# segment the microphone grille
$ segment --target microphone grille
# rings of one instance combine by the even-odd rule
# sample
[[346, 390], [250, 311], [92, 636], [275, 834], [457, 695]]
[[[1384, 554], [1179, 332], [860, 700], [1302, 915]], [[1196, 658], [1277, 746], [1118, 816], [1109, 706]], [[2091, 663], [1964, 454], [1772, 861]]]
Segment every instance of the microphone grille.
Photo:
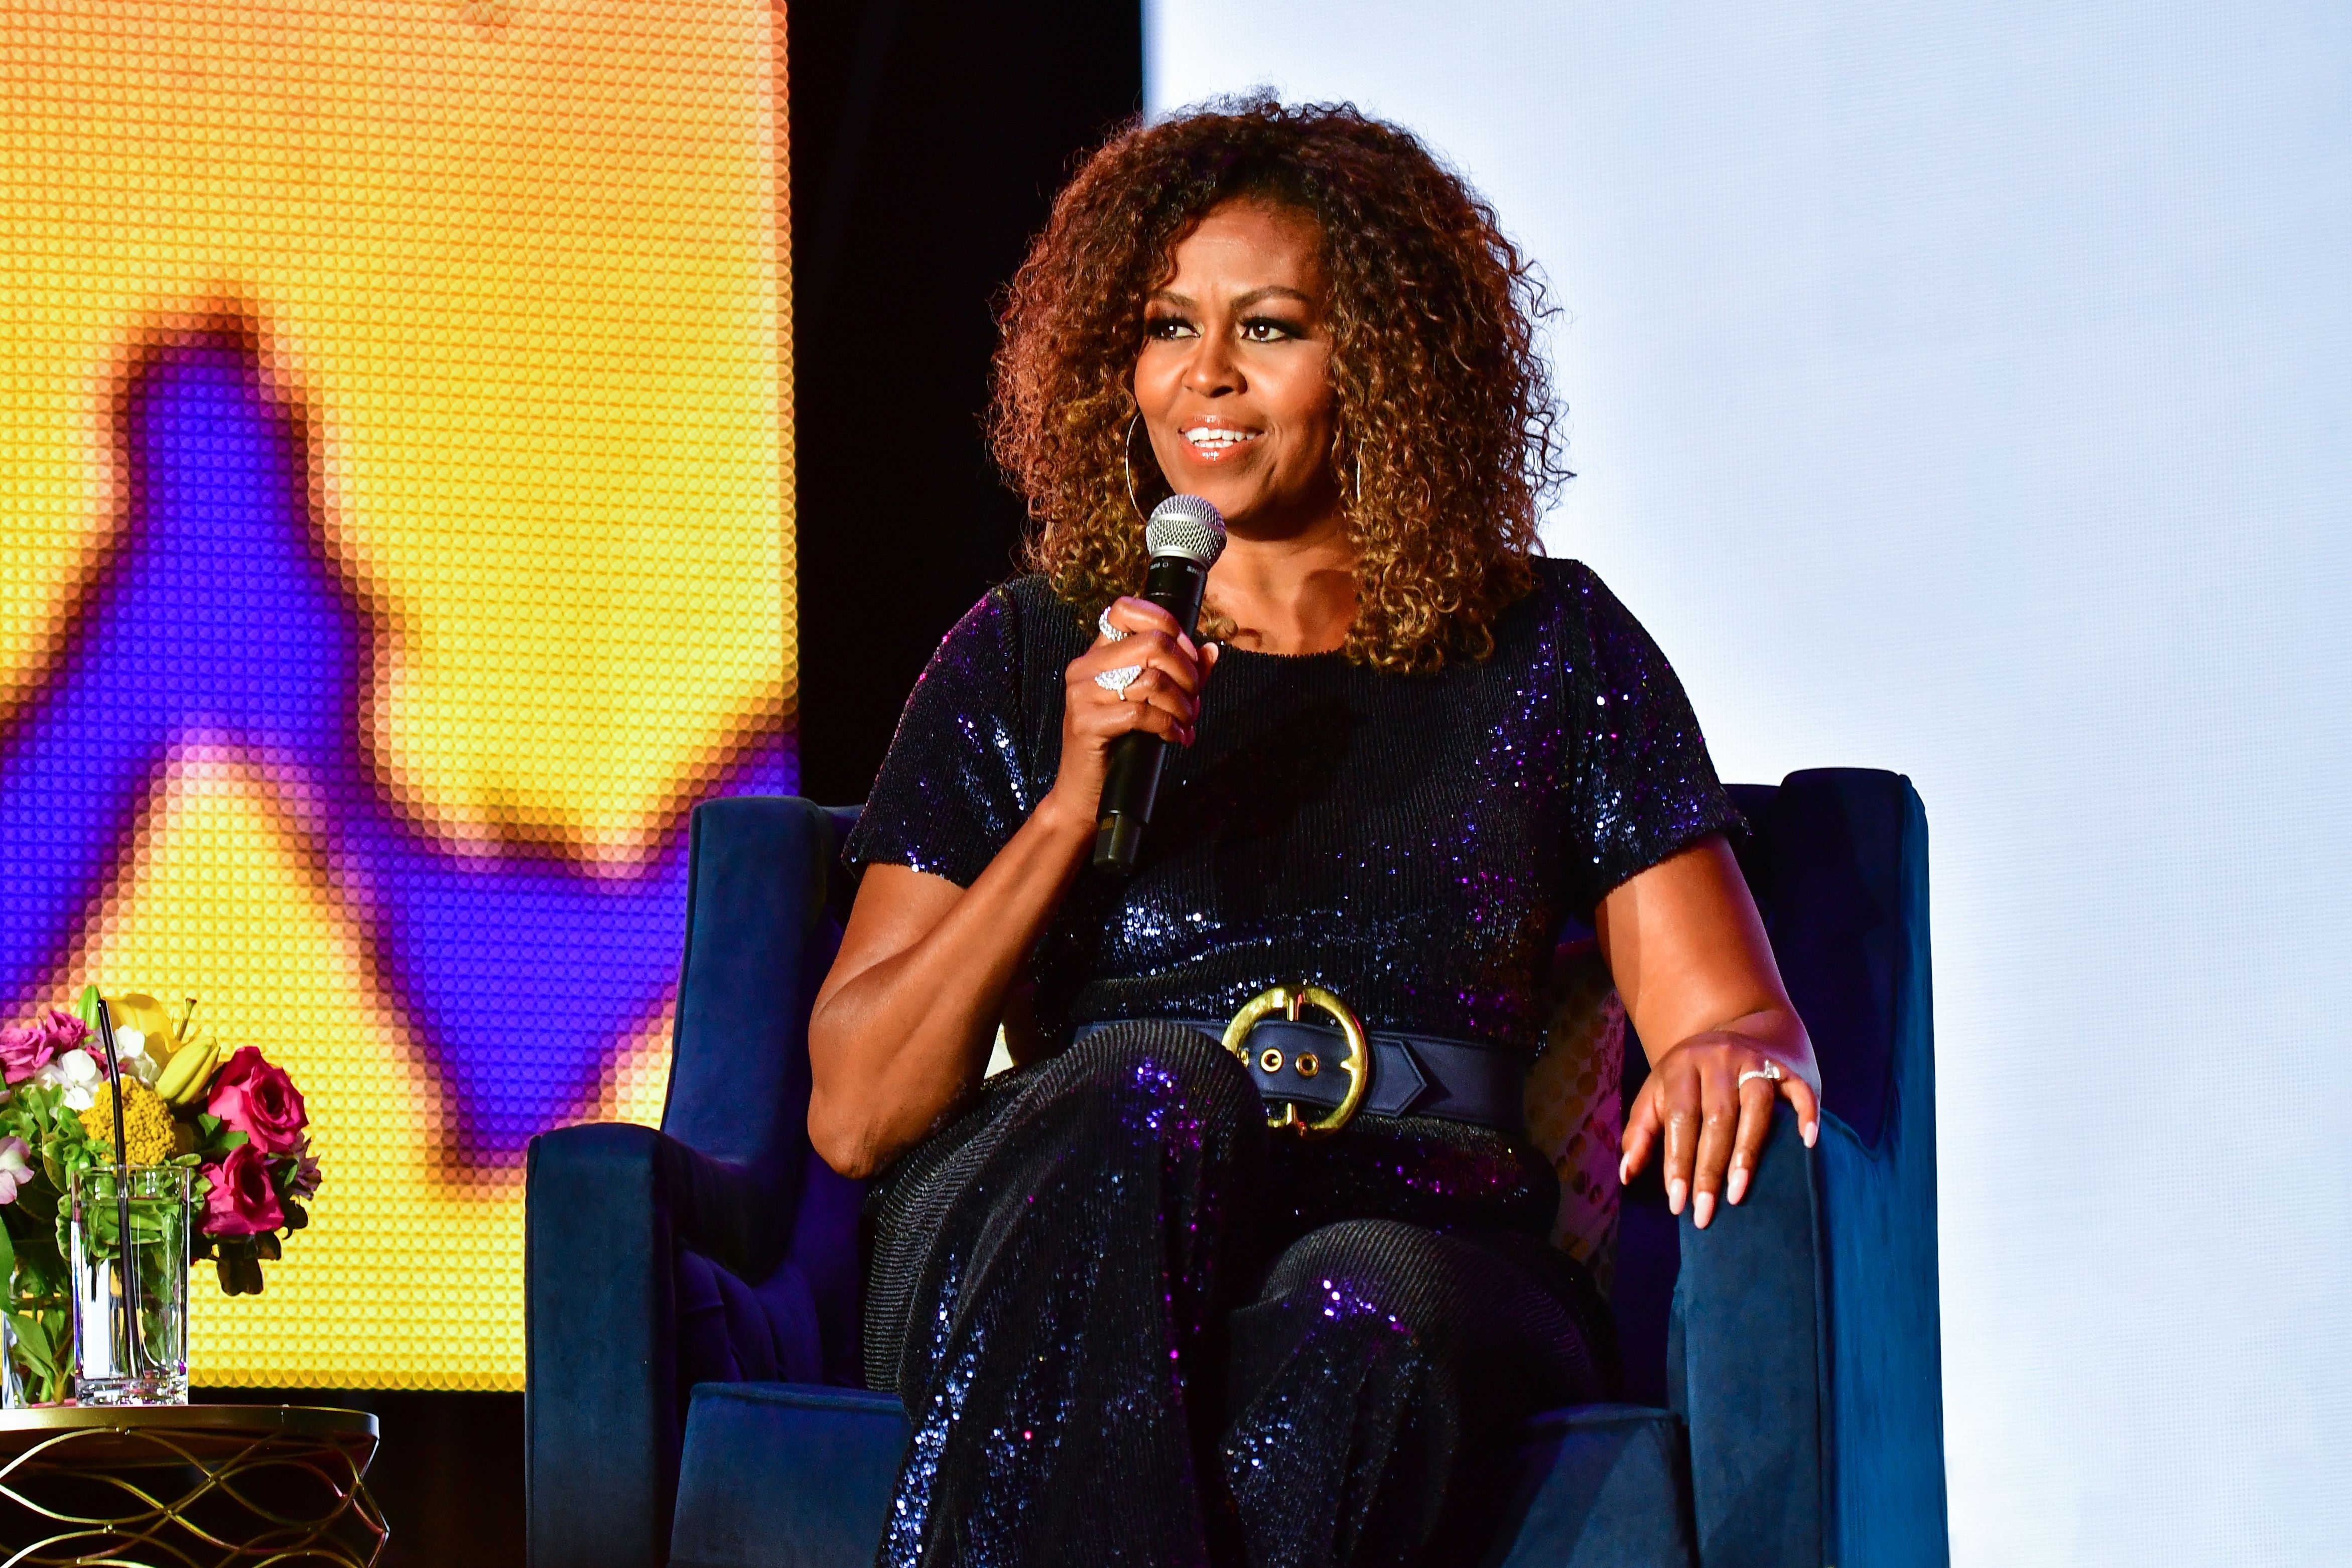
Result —
[[1180, 494], [1169, 497], [1155, 507], [1147, 523], [1146, 544], [1150, 556], [1177, 555], [1191, 559], [1206, 567], [1213, 564], [1225, 546], [1226, 531], [1222, 515], [1213, 504], [1197, 496]]

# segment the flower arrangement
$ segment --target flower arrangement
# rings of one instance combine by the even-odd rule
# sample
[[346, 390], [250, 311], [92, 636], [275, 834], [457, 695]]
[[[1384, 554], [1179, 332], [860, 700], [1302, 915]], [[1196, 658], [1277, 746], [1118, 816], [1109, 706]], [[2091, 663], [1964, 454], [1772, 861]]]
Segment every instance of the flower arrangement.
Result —
[[[192, 1255], [214, 1259], [220, 1286], [230, 1296], [263, 1290], [262, 1262], [281, 1257], [280, 1237], [309, 1225], [305, 1203], [320, 1185], [320, 1164], [310, 1147], [304, 1099], [287, 1074], [249, 1046], [227, 1055], [208, 1029], [193, 1029], [194, 999], [175, 1026], [152, 996], [132, 994], [105, 998], [120, 1073], [125, 1164], [192, 1166], [202, 1209], [193, 1218]], [[61, 1398], [73, 1360], [66, 1285], [68, 1193], [74, 1172], [115, 1165], [116, 1114], [98, 1029], [100, 993], [86, 986], [74, 1011], [54, 1008], [32, 1022], [0, 1026], [0, 1286], [6, 1286], [6, 1312], [37, 1402]]]

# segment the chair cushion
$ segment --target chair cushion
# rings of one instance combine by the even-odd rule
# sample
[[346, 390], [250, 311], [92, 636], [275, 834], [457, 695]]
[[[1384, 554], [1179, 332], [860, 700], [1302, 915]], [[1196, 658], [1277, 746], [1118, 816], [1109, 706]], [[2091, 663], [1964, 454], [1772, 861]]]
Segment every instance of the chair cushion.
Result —
[[[910, 1429], [892, 1395], [819, 1386], [765, 1384], [705, 1384], [692, 1391], [672, 1545], [671, 1568], [865, 1568], [873, 1559]], [[1548, 1412], [1524, 1426], [1496, 1537], [1485, 1561], [1503, 1568], [1690, 1568], [1685, 1446], [1679, 1420], [1664, 1411], [1622, 1405], [1592, 1405]]]
[[1685, 1521], [1687, 1517], [1686, 1444], [1679, 1420], [1663, 1410], [1604, 1404], [1562, 1409], [1534, 1418], [1522, 1429], [1514, 1489], [1486, 1562], [1497, 1568], [1693, 1568], [1694, 1554]]
[[1597, 942], [1589, 936], [1562, 942], [1553, 956], [1540, 1005], [1545, 1026], [1542, 1049], [1528, 1077], [1524, 1101], [1528, 1142], [1552, 1163], [1559, 1183], [1559, 1201], [1549, 1239], [1588, 1267], [1604, 1296], [1612, 1287], [1618, 1217], [1618, 1170], [1623, 1118], [1620, 1079], [1625, 1032], [1624, 1010]]
[[908, 1426], [896, 1396], [840, 1388], [775, 1384], [706, 1384], [694, 1389], [687, 1426], [670, 1557], [672, 1568], [869, 1568], [885, 1524], [893, 1483], [908, 1438]]
[[823, 1381], [824, 1371], [816, 1303], [803, 1272], [790, 1261], [778, 1266], [765, 1281], [754, 1287], [683, 1244], [677, 1247], [675, 1272], [679, 1387], [706, 1383]]

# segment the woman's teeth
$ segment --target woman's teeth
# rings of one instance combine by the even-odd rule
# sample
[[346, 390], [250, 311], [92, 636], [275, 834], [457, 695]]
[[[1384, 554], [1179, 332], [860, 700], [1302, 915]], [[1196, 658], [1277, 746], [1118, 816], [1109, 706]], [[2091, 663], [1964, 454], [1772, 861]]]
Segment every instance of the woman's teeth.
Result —
[[1256, 438], [1259, 433], [1253, 431], [1243, 431], [1222, 427], [1199, 427], [1184, 432], [1184, 439], [1197, 447], [1216, 449], [1228, 448]]

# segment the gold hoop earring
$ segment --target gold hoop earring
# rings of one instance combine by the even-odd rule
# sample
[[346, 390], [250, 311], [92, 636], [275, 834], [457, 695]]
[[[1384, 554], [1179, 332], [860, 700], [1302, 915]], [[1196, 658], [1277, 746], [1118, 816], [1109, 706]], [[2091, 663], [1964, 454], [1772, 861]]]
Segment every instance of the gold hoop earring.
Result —
[[1140, 417], [1139, 406], [1132, 416], [1122, 438], [1122, 466], [1131, 509], [1139, 518], [1148, 522], [1149, 519], [1140, 505], [1137, 492], [1131, 459], [1132, 438]]

